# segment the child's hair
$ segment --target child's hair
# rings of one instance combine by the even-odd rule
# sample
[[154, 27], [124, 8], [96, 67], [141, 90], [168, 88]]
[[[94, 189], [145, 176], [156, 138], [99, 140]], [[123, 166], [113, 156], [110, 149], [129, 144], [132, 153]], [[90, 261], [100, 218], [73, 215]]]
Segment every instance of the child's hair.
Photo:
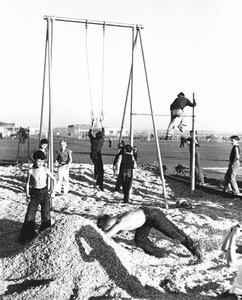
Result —
[[36, 150], [33, 155], [33, 159], [36, 160], [40, 159], [41, 160], [45, 160], [46, 158], [46, 156], [43, 151], [39, 150]]
[[106, 214], [99, 216], [97, 220], [97, 227], [103, 229], [106, 223], [110, 217], [110, 215]]
[[40, 144], [48, 144], [48, 140], [44, 138], [45, 139], [41, 139]]
[[65, 143], [66, 145], [67, 143], [65, 139], [64, 140], [63, 138], [60, 142], [60, 145]]
[[102, 131], [98, 131], [100, 132], [97, 132], [95, 136], [96, 136], [97, 139], [101, 139], [103, 135]]
[[234, 135], [229, 138], [232, 140], [240, 141], [239, 140], [241, 139], [236, 135]]
[[[190, 130], [190, 134], [193, 133], [193, 130]], [[195, 131], [195, 134], [197, 134], [197, 131]]]
[[129, 145], [125, 145], [124, 147], [125, 151], [131, 153], [133, 149], [131, 145], [127, 144]]

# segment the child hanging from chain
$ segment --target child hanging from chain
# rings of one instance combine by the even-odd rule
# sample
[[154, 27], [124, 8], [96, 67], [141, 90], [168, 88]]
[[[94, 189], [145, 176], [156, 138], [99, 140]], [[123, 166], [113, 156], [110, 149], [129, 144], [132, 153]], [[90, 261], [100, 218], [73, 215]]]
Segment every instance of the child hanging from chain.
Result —
[[96, 184], [98, 188], [102, 191], [103, 191], [103, 183], [104, 171], [101, 151], [104, 144], [104, 140], [105, 132], [104, 128], [102, 124], [102, 119], [100, 119], [101, 129], [101, 131], [98, 131], [95, 135], [95, 137], [93, 134], [94, 120], [93, 118], [92, 121], [91, 127], [89, 131], [89, 135], [91, 146], [91, 150], [90, 157], [94, 165], [94, 177], [96, 180]]

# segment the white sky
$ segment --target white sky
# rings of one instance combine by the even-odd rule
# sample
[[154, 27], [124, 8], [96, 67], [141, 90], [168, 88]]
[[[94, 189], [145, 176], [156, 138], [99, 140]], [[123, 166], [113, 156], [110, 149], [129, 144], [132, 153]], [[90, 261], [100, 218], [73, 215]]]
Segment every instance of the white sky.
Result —
[[[242, 76], [242, 0], [236, 0], [33, 0], [1, 0], [0, 5], [1, 39], [0, 66], [1, 86], [0, 93], [2, 105], [0, 112], [0, 121], [14, 121], [17, 126], [39, 127], [43, 78], [46, 23], [43, 19], [43, 15], [51, 15], [84, 19], [136, 24], [142, 24], [145, 28], [141, 31], [153, 107], [155, 114], [169, 114], [169, 106], [179, 92], [183, 91], [190, 100], [194, 92], [198, 104], [195, 112], [197, 130], [241, 131], [241, 123], [240, 119], [242, 104], [240, 97]], [[85, 41], [85, 26], [80, 24], [56, 22], [54, 36], [53, 65], [53, 104], [54, 108], [53, 121], [54, 127], [81, 123], [90, 124], [91, 109], [86, 62]], [[105, 44], [104, 109], [105, 116], [104, 126], [119, 127], [121, 123], [131, 61], [131, 30], [107, 27]], [[89, 57], [93, 104], [95, 115], [99, 117], [101, 103], [102, 27], [90, 25], [88, 29]], [[134, 85], [134, 112], [145, 113], [149, 112], [148, 99], [139, 43], [136, 51]], [[136, 116], [134, 120], [134, 127], [138, 129], [152, 128], [150, 117]], [[156, 129], [166, 129], [169, 118], [156, 117]], [[191, 109], [186, 107], [186, 112], [190, 115]], [[47, 111], [45, 111], [45, 122], [47, 122]]]

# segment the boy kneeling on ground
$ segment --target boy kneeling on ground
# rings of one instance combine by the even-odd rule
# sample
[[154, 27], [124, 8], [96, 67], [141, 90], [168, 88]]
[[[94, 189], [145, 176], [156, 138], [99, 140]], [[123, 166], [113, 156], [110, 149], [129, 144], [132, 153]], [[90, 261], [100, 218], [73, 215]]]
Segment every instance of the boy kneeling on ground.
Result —
[[154, 228], [168, 237], [172, 239], [176, 239], [190, 251], [193, 255], [197, 257], [197, 262], [202, 262], [202, 254], [199, 243], [194, 241], [188, 236], [172, 222], [169, 220], [161, 210], [155, 208], [143, 207], [138, 208], [138, 209], [125, 212], [125, 213], [112, 217], [109, 215], [103, 215], [98, 217], [97, 222], [97, 226], [103, 230], [110, 238], [120, 231], [125, 230], [135, 230], [135, 235], [134, 239], [136, 246], [142, 248], [147, 254], [155, 256], [160, 258], [165, 256], [164, 251], [153, 243], [148, 239], [148, 235], [151, 229]]

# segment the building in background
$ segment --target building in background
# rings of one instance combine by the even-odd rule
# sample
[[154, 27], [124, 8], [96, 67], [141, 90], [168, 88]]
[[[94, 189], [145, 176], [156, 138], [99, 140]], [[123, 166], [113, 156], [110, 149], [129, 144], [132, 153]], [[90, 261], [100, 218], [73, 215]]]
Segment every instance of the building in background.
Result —
[[16, 130], [15, 123], [13, 122], [8, 122], [0, 121], [0, 138], [2, 138], [11, 137], [14, 133], [15, 135]]
[[[54, 136], [57, 137], [62, 138], [60, 137], [66, 138], [66, 137], [78, 139], [89, 139], [88, 134], [90, 128], [90, 124], [77, 124], [73, 125], [68, 125], [68, 127], [60, 127], [54, 128]], [[120, 132], [120, 128], [113, 128], [105, 127], [105, 137], [107, 138], [111, 137], [114, 141], [119, 139]], [[123, 129], [122, 136], [126, 140], [129, 136], [129, 130], [125, 129]]]
[[[90, 128], [90, 125], [84, 124], [78, 124], [74, 125], [68, 125], [67, 132], [69, 137], [80, 139], [88, 139], [88, 132]], [[60, 134], [61, 136], [61, 133]]]

